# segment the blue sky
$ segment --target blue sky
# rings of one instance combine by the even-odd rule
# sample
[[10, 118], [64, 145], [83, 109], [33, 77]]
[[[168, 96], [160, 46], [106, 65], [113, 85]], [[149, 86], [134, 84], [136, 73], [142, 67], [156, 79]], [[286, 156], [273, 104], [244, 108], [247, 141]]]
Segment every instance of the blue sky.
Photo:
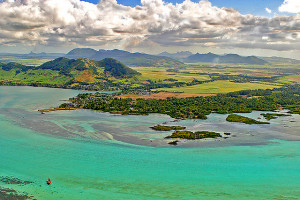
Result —
[[[264, 8], [268, 8], [272, 10], [273, 12], [278, 13], [278, 8], [283, 2], [283, 0], [210, 0], [214, 6], [222, 7], [226, 7], [233, 8], [238, 10], [243, 14], [252, 14], [264, 16], [268, 16], [269, 15]], [[141, 5], [140, 4], [140, 0], [118, 0], [116, 1], [120, 4], [131, 6]], [[177, 3], [181, 3], [185, 0], [165, 0], [166, 2]], [[87, 1], [95, 4], [99, 2], [99, 0], [85, 0]], [[199, 2], [199, 0], [191, 0], [194, 2]]]

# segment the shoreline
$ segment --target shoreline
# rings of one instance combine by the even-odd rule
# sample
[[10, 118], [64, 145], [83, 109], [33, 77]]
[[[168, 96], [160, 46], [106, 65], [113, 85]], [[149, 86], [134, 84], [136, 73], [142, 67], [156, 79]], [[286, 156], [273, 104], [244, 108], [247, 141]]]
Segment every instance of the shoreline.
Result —
[[[149, 134], [144, 135], [140, 134], [136, 135], [119, 128], [123, 132], [115, 131], [105, 133], [102, 130], [102, 125], [98, 124], [93, 124], [94, 133], [90, 135], [84, 136], [87, 140], [96, 141], [99, 139], [111, 140], [117, 142], [121, 142], [125, 145], [136, 145], [163, 148], [173, 148], [174, 145], [168, 144], [174, 140], [178, 140], [176, 147], [181, 148], [191, 148], [196, 147], [200, 148], [213, 147], [240, 146], [249, 146], [264, 145], [274, 143], [273, 140], [292, 141], [300, 141], [300, 135], [284, 133], [284, 122], [281, 127], [276, 120], [272, 124], [276, 126], [270, 128], [272, 129], [265, 134], [261, 135], [257, 129], [264, 129], [264, 125], [256, 124], [251, 125], [238, 123], [230, 124], [225, 124], [224, 128], [221, 121], [212, 124], [210, 116], [210, 119], [204, 120], [181, 120], [174, 122], [174, 118], [171, 118], [167, 121], [159, 123], [169, 126], [178, 125], [187, 126], [187, 130], [194, 131], [202, 131], [204, 130], [224, 133], [219, 129], [222, 125], [224, 131], [225, 130], [232, 133], [228, 138], [227, 134], [220, 138], [208, 138], [191, 140], [176, 138], [165, 139], [166, 134], [171, 135], [171, 132], [161, 133], [153, 131], [150, 125], [142, 129]], [[108, 112], [98, 111], [99, 114], [103, 113], [109, 117], [127, 117], [120, 114], [113, 114]], [[226, 116], [223, 114], [212, 113], [213, 118], [224, 118], [224, 122], [226, 123]], [[76, 109], [85, 112], [94, 112], [94, 110], [88, 109]], [[248, 127], [249, 131], [244, 132], [238, 131], [243, 127]], [[251, 113], [260, 116], [261, 111], [255, 111]], [[50, 131], [44, 130], [49, 134], [55, 135], [57, 134]], [[150, 115], [164, 115], [166, 114], [152, 113]], [[186, 121], [194, 123], [190, 125], [185, 125]], [[282, 109], [276, 112], [278, 113], [282, 113]], [[295, 117], [297, 115], [292, 115], [291, 117]], [[65, 111], [69, 109], [61, 109]], [[134, 115], [130, 116], [134, 118]], [[63, 136], [67, 136], [64, 133]], [[80, 137], [80, 135], [74, 134], [76, 135]]]
[[53, 108], [43, 109], [38, 109], [38, 111], [43, 112], [60, 111], [61, 110], [77, 110], [81, 108], [65, 108], [55, 107], [51, 107]]
[[[288, 135], [281, 131], [277, 132], [273, 134], [260, 135], [254, 131], [250, 134], [246, 131], [239, 133], [235, 132], [232, 137], [226, 137], [215, 139], [197, 139], [194, 141], [188, 141], [184, 139], [174, 138], [171, 140], [163, 139], [166, 135], [151, 135], [156, 138], [149, 137], [150, 135], [145, 136], [141, 135], [135, 135], [128, 132], [124, 134], [113, 132], [109, 132], [109, 137], [104, 135], [98, 130], [102, 128], [95, 127], [93, 135], [87, 135], [87, 137], [96, 138], [106, 138], [130, 144], [134, 144], [139, 145], [161, 147], [167, 147], [171, 145], [167, 144], [175, 139], [179, 139], [178, 146], [180, 147], [199, 146], [197, 147], [206, 146], [232, 146], [245, 144], [254, 145], [264, 143], [268, 143], [271, 138], [286, 140], [292, 140], [299, 141], [299, 135], [293, 134]], [[210, 120], [195, 119], [183, 118], [182, 121], [177, 124], [171, 122], [177, 119], [171, 117], [167, 124], [170, 125], [182, 125], [183, 121], [187, 120], [188, 122], [192, 122], [193, 120], [197, 120], [197, 124], [200, 127], [196, 129], [190, 126], [188, 131], [198, 132], [199, 131], [224, 132], [223, 130], [214, 130], [214, 127], [220, 126], [220, 123], [224, 123], [226, 120], [219, 122], [212, 123]], [[75, 110], [83, 110], [96, 111], [91, 109], [73, 108], [72, 107], [68, 108], [50, 107], [52, 108], [40, 109], [38, 111], [43, 113], [44, 112], [61, 111], [66, 110], [70, 111]], [[110, 111], [112, 112], [103, 112], [109, 114], [109, 117], [116, 115], [121, 116], [124, 111]], [[240, 125], [234, 124], [227, 124], [225, 128], [224, 127], [225, 132], [231, 132], [231, 128]], [[247, 125], [248, 129], [257, 129], [257, 125]], [[45, 130], [41, 132], [46, 132], [55, 135], [58, 133], [52, 133], [52, 130]], [[211, 122], [211, 127], [202, 127], [202, 124], [207, 124]], [[149, 113], [149, 115], [158, 114], [169, 116], [171, 116], [167, 114], [157, 113]], [[274, 112], [272, 111], [254, 111], [248, 113], [259, 112]], [[264, 135], [268, 140], [259, 141]], [[147, 127], [144, 127], [144, 131], [147, 132], [151, 125]], [[278, 110], [274, 113], [280, 113], [282, 110]], [[74, 135], [81, 136], [75, 133], [78, 131], [76, 129]], [[139, 113], [135, 113], [131, 116], [133, 116]], [[224, 114], [220, 113], [220, 115], [226, 115], [224, 112]], [[252, 118], [257, 118], [257, 116], [253, 117], [249, 116]], [[277, 125], [278, 121], [273, 124]], [[65, 136], [67, 134], [60, 133]], [[120, 126], [119, 129], [123, 130]], [[101, 110], [95, 110], [102, 112]], [[244, 114], [243, 112], [238, 114]], [[48, 127], [51, 127], [50, 123]], [[167, 133], [170, 135], [172, 133]], [[126, 121], [126, 118], [123, 119]], [[126, 130], [126, 127], [123, 129]], [[152, 122], [151, 120], [148, 122]], [[68, 130], [68, 134], [70, 134]], [[213, 114], [214, 112], [210, 113]], [[249, 137], [254, 136], [256, 137]]]

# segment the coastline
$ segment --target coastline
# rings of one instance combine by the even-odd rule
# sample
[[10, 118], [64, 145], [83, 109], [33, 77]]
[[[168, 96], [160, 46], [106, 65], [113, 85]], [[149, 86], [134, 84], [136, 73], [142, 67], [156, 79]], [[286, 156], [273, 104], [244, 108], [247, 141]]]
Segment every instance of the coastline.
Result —
[[[147, 116], [114, 114], [107, 112], [88, 110], [90, 109], [76, 109], [76, 115], [81, 113], [95, 116], [95, 118], [102, 117], [124, 121], [144, 118], [148, 125], [138, 128], [138, 132], [142, 133], [140, 134], [136, 133], [134, 134], [130, 133], [135, 129], [122, 128], [121, 126], [115, 130], [102, 132], [104, 126], [100, 124], [93, 124], [92, 127], [96, 132], [88, 136], [83, 137], [80, 135], [81, 138], [92, 139], [98, 139], [113, 140], [118, 143], [119, 142], [135, 145], [139, 145], [153, 147], [159, 147], [163, 148], [168, 147], [173, 147], [169, 143], [177, 139], [179, 144], [175, 147], [183, 148], [204, 147], [215, 147], [259, 145], [264, 145], [272, 143], [272, 140], [276, 139], [290, 141], [300, 141], [300, 135], [295, 132], [294, 134], [286, 134], [284, 130], [296, 124], [288, 121], [300, 119], [299, 115], [291, 115], [290, 118], [285, 118], [285, 123], [281, 123], [280, 119], [272, 120], [275, 122], [270, 125], [260, 124], [247, 124], [226, 122], [226, 118], [227, 114], [221, 114], [213, 113], [209, 115], [207, 120], [194, 120], [190, 119], [184, 120], [176, 120], [164, 114], [153, 113]], [[147, 119], [160, 118], [160, 116], [169, 120], [155, 124], [163, 124], [169, 126], [185, 126], [190, 131], [213, 131], [222, 133], [223, 137], [217, 138], [208, 138], [192, 140], [173, 138], [166, 139], [164, 137], [172, 135], [172, 131], [161, 132], [150, 129], [152, 124], [154, 126], [153, 122], [148, 121]], [[262, 111], [254, 111], [250, 113], [243, 113], [243, 115], [255, 118], [259, 117]], [[52, 134], [52, 129], [56, 129], [54, 124], [47, 126], [45, 123], [42, 130]], [[271, 130], [261, 135], [260, 132], [268, 130], [271, 126]], [[224, 135], [223, 132], [231, 132], [231, 136]], [[76, 138], [76, 134], [68, 134], [64, 136], [71, 136]], [[286, 123], [291, 124], [287, 127], [283, 127]], [[70, 113], [65, 113], [64, 115], [73, 115]], [[60, 116], [61, 112], [54, 116]], [[281, 110], [276, 113], [282, 113], [282, 110]], [[44, 128], [49, 126], [49, 130]], [[214, 122], [216, 117], [218, 120]], [[274, 130], [273, 126], [277, 126]], [[67, 132], [72, 132], [72, 129]], [[148, 134], [142, 134], [146, 132]]]
[[[299, 185], [299, 142], [288, 141], [278, 137], [289, 137], [285, 134], [292, 132], [299, 135], [300, 114], [272, 120], [270, 126], [229, 123], [225, 121], [226, 115], [213, 113], [209, 115], [207, 120], [178, 120], [162, 114], [151, 114], [147, 116], [127, 116], [82, 109], [70, 112], [60, 111], [49, 113], [42, 115], [34, 109], [37, 105], [41, 108], [60, 103], [59, 99], [66, 99], [74, 93], [68, 91], [32, 88], [28, 90], [21, 88], [2, 88], [1, 95], [0, 123], [3, 130], [0, 135], [2, 161], [0, 165], [1, 177], [15, 177], [21, 180], [34, 182], [25, 186], [7, 185], [0, 183], [2, 188], [10, 188], [20, 192], [25, 192], [37, 199], [95, 199], [99, 198], [108, 199], [133, 199], [137, 197], [141, 199], [196, 199], [200, 197], [204, 199], [239, 199], [245, 197], [249, 199], [274, 199], [280, 196], [297, 197]], [[158, 133], [149, 128], [157, 124], [186, 126], [190, 131], [207, 130], [218, 132], [229, 130], [235, 137], [217, 140], [180, 141], [177, 146], [170, 145], [159, 139], [170, 132]], [[256, 111], [241, 114], [253, 118], [261, 117], [261, 112]], [[45, 182], [49, 176], [53, 182], [50, 188]], [[181, 190], [175, 194], [174, 190]]]
[[55, 107], [51, 107], [53, 108], [44, 109], [40, 109], [37, 111], [44, 112], [58, 111], [65, 110], [76, 110], [81, 108], [65, 108]]
[[[227, 132], [233, 133], [230, 137], [214, 139], [204, 139], [192, 141], [186, 141], [180, 138], [177, 147], [197, 147], [220, 146], [231, 146], [247, 144], [252, 145], [261, 144], [265, 144], [272, 139], [277, 139], [299, 141], [299, 135], [296, 130], [292, 132], [288, 128], [296, 126], [297, 123], [288, 121], [298, 121], [298, 115], [293, 115], [286, 118], [280, 118], [271, 120], [271, 124], [270, 128], [277, 125], [282, 124], [273, 131], [263, 135], [256, 133], [270, 129], [263, 126], [265, 125], [252, 125], [231, 123], [227, 123], [225, 119], [227, 114], [210, 113], [207, 120], [197, 120], [193, 119], [179, 120], [172, 118], [165, 114], [150, 113], [149, 115], [123, 115], [120, 113], [113, 113], [83, 109], [54, 108], [49, 109], [39, 109], [39, 112], [58, 111], [63, 111], [65, 110], [77, 112], [75, 114], [66, 112], [64, 113], [54, 113], [50, 115], [40, 115], [33, 114], [31, 118], [23, 118], [16, 114], [18, 111], [11, 110], [4, 113], [23, 127], [37, 131], [61, 137], [84, 138], [88, 139], [91, 138], [113, 140], [136, 145], [159, 147], [171, 147], [168, 143], [172, 141], [163, 138], [172, 134], [172, 132], [163, 133], [161, 134], [151, 130], [151, 127], [159, 124], [175, 126], [186, 126], [188, 131], [209, 131], [222, 133]], [[61, 118], [62, 122], [64, 121], [64, 116], [80, 115], [93, 115], [96, 121], [92, 124], [86, 126], [91, 126], [91, 132], [85, 133], [85, 128], [80, 125], [77, 126], [57, 123], [53, 123], [53, 118], [50, 122], [51, 116]], [[97, 125], [103, 121], [97, 121], [98, 117], [105, 117], [110, 121], [114, 119], [119, 119], [122, 123], [115, 129], [103, 130], [103, 125]], [[138, 128], [127, 128], [126, 122], [133, 119], [146, 121], [145, 126]], [[252, 118], [257, 119], [263, 111], [254, 111], [250, 113], [241, 114]], [[163, 121], [152, 120], [157, 117], [163, 119]], [[214, 117], [216, 119], [222, 118], [222, 120], [214, 121]], [[25, 109], [32, 112], [35, 109]], [[33, 89], [36, 91], [43, 91], [39, 89]], [[22, 92], [22, 87], [17, 90]], [[53, 99], [49, 105], [53, 105]], [[291, 132], [290, 135], [283, 132]], [[57, 106], [60, 100], [57, 100]], [[49, 87], [44, 90], [48, 91]], [[277, 111], [285, 113], [285, 111]], [[64, 97], [63, 99], [69, 99]]]

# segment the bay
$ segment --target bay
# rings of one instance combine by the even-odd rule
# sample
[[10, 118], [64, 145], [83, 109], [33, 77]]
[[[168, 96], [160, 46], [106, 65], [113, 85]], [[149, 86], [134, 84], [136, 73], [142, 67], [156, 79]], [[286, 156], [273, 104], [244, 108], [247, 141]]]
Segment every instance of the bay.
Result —
[[[42, 115], [36, 110], [59, 105], [65, 100], [76, 95], [82, 91], [47, 88], [17, 87], [0, 87], [0, 181], [0, 189], [9, 188], [38, 199], [300, 199], [300, 157], [299, 126], [300, 119], [298, 115], [273, 120], [270, 125], [255, 125], [233, 124], [225, 121], [226, 115], [210, 114], [207, 120], [183, 120], [178, 122], [166, 115], [155, 114], [147, 116], [123, 116], [86, 110], [50, 112]], [[182, 141], [178, 147], [169, 146], [163, 138], [170, 133], [155, 132], [148, 127], [163, 122], [167, 124], [176, 124], [188, 126], [190, 130], [204, 129], [214, 131], [230, 131], [235, 137], [219, 140], [189, 141]], [[2, 180], [6, 177], [11, 179], [16, 178], [20, 180], [32, 182], [28, 184], [10, 184]], [[258, 118], [261, 112], [254, 112], [242, 115]], [[45, 182], [49, 176], [53, 183], [49, 186]]]

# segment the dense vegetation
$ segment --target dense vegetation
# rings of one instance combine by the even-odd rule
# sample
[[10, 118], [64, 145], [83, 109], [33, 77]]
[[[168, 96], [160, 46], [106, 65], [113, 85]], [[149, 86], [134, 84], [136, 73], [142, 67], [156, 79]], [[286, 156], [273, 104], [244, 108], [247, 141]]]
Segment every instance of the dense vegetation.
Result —
[[181, 130], [186, 128], [187, 127], [177, 126], [166, 126], [156, 125], [158, 126], [150, 127], [153, 129], [159, 131], [166, 131], [177, 130]]
[[266, 119], [268, 120], [275, 119], [281, 116], [291, 116], [286, 114], [271, 113], [262, 113], [261, 115]]
[[12, 62], [11, 63], [3, 64], [5, 63], [0, 63], [0, 68], [1, 66], [2, 70], [6, 71], [10, 71], [10, 70], [14, 69], [18, 70], [19, 74], [21, 70], [22, 71], [28, 71], [29, 69], [33, 69], [33, 67], [29, 67], [18, 63]]
[[246, 117], [234, 114], [230, 114], [226, 119], [226, 121], [232, 122], [236, 122], [248, 124], [270, 124], [267, 122], [262, 122]]
[[291, 110], [287, 113], [294, 114], [300, 114], [300, 104], [295, 104], [293, 105], [289, 105], [285, 106], [285, 108]]
[[91, 76], [92, 75], [99, 75], [99, 70], [103, 71], [104, 68], [104, 73], [107, 73], [112, 76], [117, 77], [130, 77], [136, 75], [140, 74], [139, 73], [126, 66], [120, 62], [114, 59], [110, 58], [106, 58], [100, 61], [96, 61], [84, 58], [74, 59], [69, 59], [62, 57], [56, 59], [52, 61], [47, 62], [36, 68], [37, 69], [49, 69], [59, 71], [60, 73], [70, 75], [70, 73], [74, 70], [80, 71], [89, 70]]
[[113, 95], [97, 94], [81, 94], [76, 97], [71, 99], [72, 104], [76, 107], [87, 108], [85, 109], [101, 110], [107, 112], [118, 111], [127, 114], [133, 113], [134, 114], [160, 113], [169, 115], [174, 118], [183, 119], [188, 118], [193, 119], [207, 119], [206, 115], [214, 112], [222, 114], [231, 113], [245, 113], [253, 111], [251, 110], [269, 111], [273, 111], [281, 107], [292, 109], [296, 111], [299, 110], [300, 104], [300, 89], [299, 85], [291, 85], [283, 88], [278, 88], [271, 90], [270, 89], [264, 90], [249, 90], [216, 95], [217, 96], [201, 97], [193, 97], [178, 99], [174, 98], [162, 99], [138, 99], [134, 101], [129, 98], [119, 98]]
[[140, 73], [126, 66], [117, 60], [109, 58], [99, 61], [94, 61], [86, 58], [70, 59], [61, 57], [43, 64], [37, 67], [27, 66], [15, 63], [10, 63], [6, 64], [0, 63], [0, 85], [29, 85], [34, 86], [55, 87], [79, 89], [100, 90], [116, 90], [125, 88], [130, 86], [120, 80], [134, 78]]
[[106, 58], [98, 62], [101, 67], [104, 67], [104, 71], [105, 73], [109, 73], [111, 76], [118, 77], [131, 77], [137, 75], [141, 74], [140, 73], [126, 66], [120, 62], [112, 58]]
[[164, 137], [167, 139], [172, 138], [176, 138], [192, 140], [208, 138], [213, 138], [222, 137], [220, 133], [205, 131], [199, 131], [195, 132], [187, 131], [176, 131], [170, 136]]

